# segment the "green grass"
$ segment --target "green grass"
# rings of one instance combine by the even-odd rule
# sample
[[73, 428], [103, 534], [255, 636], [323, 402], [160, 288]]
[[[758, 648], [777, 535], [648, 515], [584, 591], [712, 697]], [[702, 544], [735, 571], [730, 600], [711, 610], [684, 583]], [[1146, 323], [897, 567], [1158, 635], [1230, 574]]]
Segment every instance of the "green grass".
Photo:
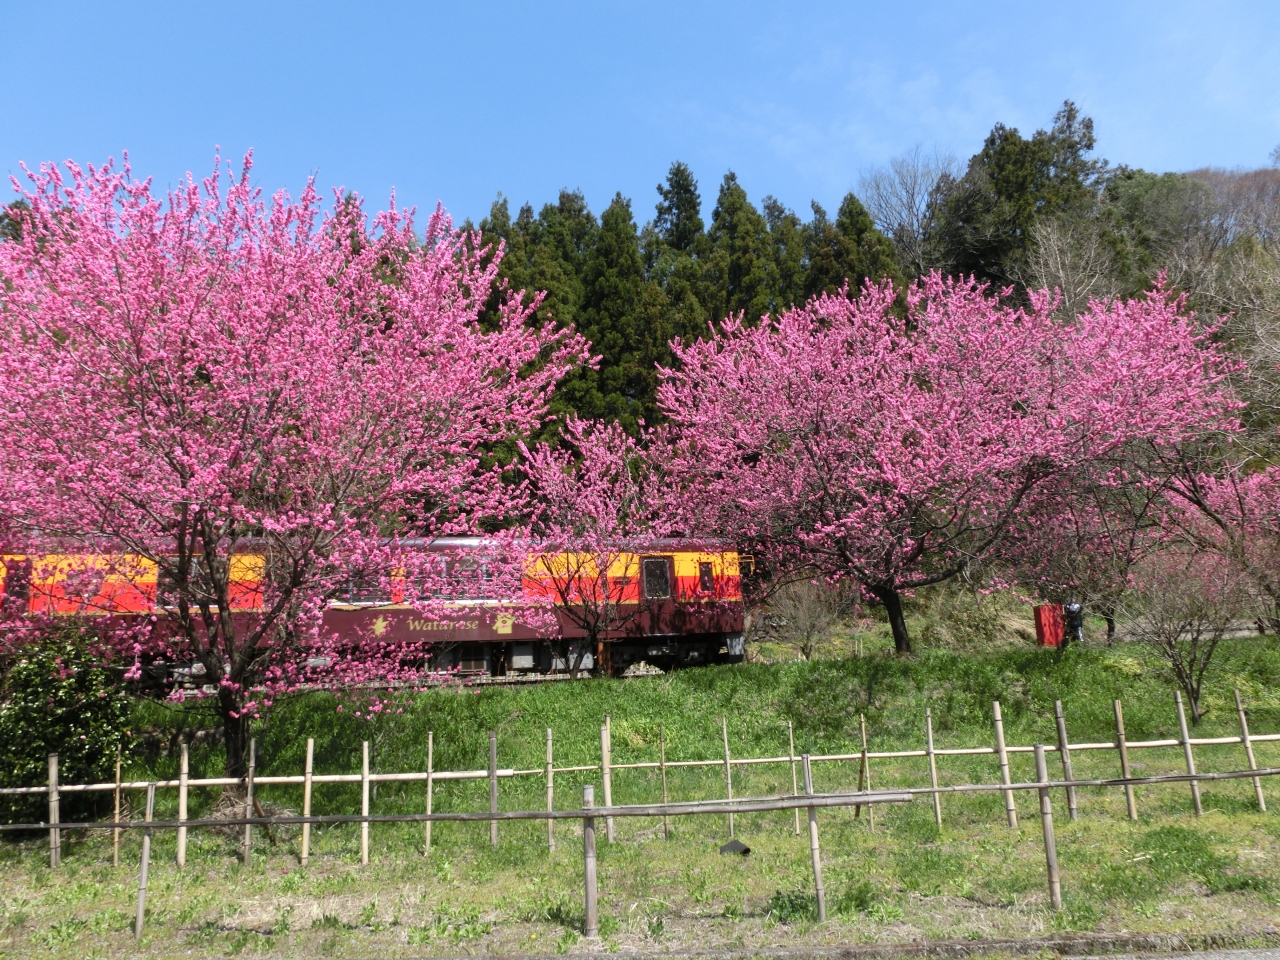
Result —
[[[816, 925], [807, 835], [787, 812], [740, 815], [736, 833], [754, 849], [750, 858], [721, 858], [716, 851], [728, 834], [725, 817], [675, 819], [670, 843], [655, 819], [618, 820], [618, 842], [600, 844], [601, 928], [607, 942], [635, 949], [1001, 936], [1108, 929], [1235, 932], [1263, 927], [1276, 916], [1280, 870], [1280, 819], [1255, 811], [1249, 781], [1203, 784], [1205, 817], [1194, 818], [1185, 784], [1138, 789], [1139, 823], [1127, 821], [1122, 791], [1081, 790], [1079, 822], [1068, 821], [1062, 796], [1054, 795], [1066, 909], [1049, 912], [1034, 796], [1019, 795], [1020, 829], [1007, 829], [1000, 794], [945, 796], [943, 829], [934, 826], [929, 800], [876, 810], [874, 831], [850, 810], [819, 814], [830, 922]], [[794, 727], [797, 752], [840, 753], [858, 745], [858, 715], [865, 714], [873, 750], [920, 748], [925, 706], [932, 708], [938, 747], [990, 745], [990, 701], [1002, 700], [1009, 743], [1054, 742], [1052, 700], [1063, 699], [1073, 741], [1112, 739], [1111, 698], [1123, 698], [1130, 740], [1177, 736], [1171, 689], [1142, 648], [1073, 648], [1063, 654], [1016, 647], [968, 655], [942, 648], [894, 659], [874, 635], [863, 658], [709, 668], [650, 678], [440, 691], [403, 696], [391, 711], [367, 722], [319, 694], [284, 702], [258, 730], [260, 775], [301, 772], [307, 736], [316, 738], [316, 772], [356, 772], [362, 739], [372, 741], [375, 771], [424, 770], [428, 730], [434, 733], [436, 770], [486, 767], [489, 729], [498, 731], [500, 767], [542, 768], [546, 727], [554, 730], [557, 767], [599, 763], [599, 725], [611, 714], [615, 763], [658, 759], [658, 728], [665, 730], [668, 760], [722, 757], [720, 717], [728, 718], [731, 750], [738, 757], [786, 754], [788, 720]], [[421, 824], [373, 825], [371, 866], [359, 866], [357, 826], [316, 828], [311, 866], [297, 867], [297, 829], [257, 831], [254, 864], [237, 864], [238, 836], [207, 830], [192, 831], [186, 871], [173, 867], [174, 837], [166, 832], [155, 839], [148, 934], [139, 953], [161, 956], [176, 944], [194, 955], [271, 953], [340, 956], [454, 954], [466, 951], [553, 952], [574, 949], [582, 924], [580, 835], [571, 823], [558, 824], [556, 851], [546, 851], [546, 823], [502, 823], [498, 848], [489, 848], [487, 824], [436, 823], [431, 858], [423, 857]], [[44, 839], [0, 842], [0, 955], [101, 956], [132, 954], [130, 928], [139, 840], [126, 838], [120, 870], [111, 868], [108, 836], [68, 837], [59, 871], [44, 867]], [[1280, 654], [1269, 637], [1227, 644], [1211, 677], [1200, 736], [1235, 734], [1233, 686], [1246, 698], [1254, 732], [1280, 731]], [[712, 768], [670, 771], [672, 800], [723, 797], [723, 771]], [[198, 708], [140, 705], [138, 723], [165, 741], [172, 729], [210, 722]], [[734, 769], [737, 796], [791, 791], [786, 764]], [[486, 809], [487, 783], [455, 782], [436, 785], [435, 810]], [[651, 802], [662, 795], [656, 771], [616, 771], [614, 802]], [[943, 783], [996, 782], [994, 757], [940, 759]], [[502, 809], [544, 807], [545, 779], [533, 776], [500, 781]], [[923, 759], [875, 761], [876, 787], [927, 785]], [[421, 812], [423, 785], [381, 784], [374, 812]], [[359, 787], [317, 786], [314, 813], [358, 812]], [[1180, 749], [1134, 752], [1137, 775], [1182, 771]], [[128, 777], [174, 776], [175, 756], [137, 752], [129, 758]], [[1202, 771], [1239, 769], [1245, 760], [1238, 745], [1197, 749]], [[831, 762], [815, 768], [818, 790], [853, 787], [857, 765]], [[557, 807], [579, 806], [582, 783], [599, 783], [598, 773], [556, 775]], [[1077, 776], [1117, 776], [1114, 752], [1078, 755]], [[300, 810], [300, 789], [266, 786], [258, 791], [270, 809]], [[192, 750], [193, 776], [219, 773], [222, 755], [213, 747]], [[1014, 779], [1034, 779], [1031, 758], [1014, 756]], [[1280, 745], [1259, 744], [1259, 762], [1280, 765]], [[172, 790], [157, 796], [157, 816], [174, 814]], [[211, 806], [215, 793], [196, 791], [192, 816]], [[1266, 787], [1280, 808], [1280, 782]]]

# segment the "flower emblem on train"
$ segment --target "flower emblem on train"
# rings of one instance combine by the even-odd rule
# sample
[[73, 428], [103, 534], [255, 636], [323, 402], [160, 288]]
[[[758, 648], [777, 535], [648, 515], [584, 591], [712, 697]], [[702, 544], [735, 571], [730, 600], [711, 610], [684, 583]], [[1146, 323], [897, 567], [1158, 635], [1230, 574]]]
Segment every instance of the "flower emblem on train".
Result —
[[372, 631], [375, 637], [382, 637], [387, 631], [390, 625], [384, 616], [378, 616], [373, 622], [371, 626]]

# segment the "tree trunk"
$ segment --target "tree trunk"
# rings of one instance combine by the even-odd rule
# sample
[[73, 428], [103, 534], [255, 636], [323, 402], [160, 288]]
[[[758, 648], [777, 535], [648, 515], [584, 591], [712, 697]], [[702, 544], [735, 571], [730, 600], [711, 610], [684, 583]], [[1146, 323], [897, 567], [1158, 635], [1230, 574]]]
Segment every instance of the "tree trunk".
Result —
[[226, 753], [224, 768], [224, 777], [244, 778], [247, 774], [249, 731], [249, 721], [240, 709], [240, 704], [233, 692], [224, 689], [219, 692], [219, 704], [224, 730], [224, 742]]
[[1107, 613], [1103, 615], [1107, 626], [1107, 644], [1110, 646], [1114, 644], [1116, 628], [1116, 620], [1113, 614]]
[[896, 654], [908, 654], [912, 653], [910, 640], [903, 613], [900, 595], [896, 588], [890, 587], [873, 587], [869, 588], [872, 594], [885, 608], [892, 631]]

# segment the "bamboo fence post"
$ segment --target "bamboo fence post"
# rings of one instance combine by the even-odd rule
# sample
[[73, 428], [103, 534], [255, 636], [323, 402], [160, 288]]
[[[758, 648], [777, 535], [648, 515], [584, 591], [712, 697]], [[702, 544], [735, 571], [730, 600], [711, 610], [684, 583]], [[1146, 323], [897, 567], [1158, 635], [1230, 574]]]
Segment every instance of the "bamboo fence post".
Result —
[[[1129, 771], [1129, 741], [1125, 740], [1124, 725], [1124, 705], [1118, 700], [1111, 700], [1111, 708], [1116, 718], [1116, 748], [1120, 754], [1120, 776], [1127, 780], [1132, 776]], [[1129, 820], [1138, 819], [1138, 802], [1134, 796], [1132, 783], [1125, 783], [1124, 788], [1125, 805], [1129, 807]]]
[[588, 784], [583, 786], [583, 803], [584, 815], [583, 821], [585, 898], [584, 935], [589, 938], [598, 937], [599, 929], [597, 907], [596, 860], [595, 818], [588, 813], [594, 806], [594, 787]]
[[[1063, 706], [1061, 700], [1054, 700], [1055, 719], [1060, 757], [1063, 769], [1064, 779], [1070, 782], [1074, 779], [1070, 754], [1070, 750]], [[1075, 787], [1068, 785], [1066, 791], [1069, 819], [1074, 822], [1078, 819], [1077, 800]]]
[[942, 824], [942, 814], [940, 796], [938, 789], [938, 782], [934, 741], [931, 713], [931, 708], [926, 707], [926, 731], [927, 737], [926, 741], [928, 762], [931, 785], [933, 792], [932, 796], [935, 820], [935, 824], [940, 828]]
[[[434, 778], [433, 731], [428, 731], [428, 751], [427, 776], [425, 788], [426, 796], [426, 814], [430, 815], [433, 810], [433, 784]], [[431, 849], [432, 820], [425, 820], [424, 825], [424, 855], [429, 857]]]
[[[304, 773], [303, 817], [311, 817], [314, 767], [314, 738], [307, 738]], [[302, 827], [300, 863], [305, 866], [309, 863], [311, 825], [305, 822]]]
[[[1188, 775], [1193, 776], [1197, 773], [1181, 693], [1175, 690], [1175, 701], [1179, 724], [1179, 731]], [[1199, 784], [1194, 778], [1190, 783], [1194, 811], [1196, 816], [1201, 816], [1203, 812]]]
[[[118, 743], [115, 770], [114, 805], [113, 822], [120, 823], [121, 806], [122, 758], [122, 745]], [[120, 828], [116, 827], [113, 830], [113, 866], [119, 867]]]
[[[1116, 698], [1113, 702], [1113, 710], [1115, 719], [1117, 735], [1117, 747], [1121, 762], [1122, 779], [1130, 779], [1131, 775], [1124, 724], [1122, 702]], [[1131, 784], [1126, 784], [1124, 788], [1129, 819], [1137, 821], [1138, 817], [1134, 789]]]
[[[254, 811], [254, 782], [256, 762], [256, 738], [251, 738], [250, 745], [248, 767], [246, 778], [246, 793], [245, 818], [252, 818]], [[250, 864], [252, 824], [245, 823], [244, 827], [243, 842], [243, 861], [246, 866]]]
[[[1243, 706], [1238, 687], [1234, 693], [1241, 733], [1241, 741], [1244, 746], [1250, 770], [1258, 770], [1249, 731], [1246, 712]], [[1260, 811], [1265, 813], [1266, 805], [1260, 778], [1254, 777], [1252, 781], [1254, 787], [1256, 800]]]
[[60, 802], [58, 772], [58, 756], [55, 752], [47, 756], [48, 772], [48, 785], [47, 789], [50, 855], [50, 868], [56, 868], [60, 866], [61, 832], [57, 825], [60, 821]]
[[[604, 806], [612, 807], [612, 773], [611, 750], [611, 728], [610, 715], [605, 716], [606, 723], [601, 728], [601, 768]], [[614, 820], [612, 816], [606, 816], [606, 837], [611, 844], [614, 840]]]
[[1013, 792], [1010, 788], [1011, 782], [1010, 770], [1003, 725], [1001, 705], [999, 701], [993, 701], [993, 716], [998, 760], [1000, 769], [1001, 781], [1005, 788], [1003, 791], [1008, 825], [1011, 829], [1016, 829], [1018, 825], [1018, 816]]
[[[1062, 909], [1061, 886], [1056, 851], [1056, 845], [1052, 815], [1050, 792], [1048, 786], [1041, 786], [1038, 790], [1039, 796], [1042, 828], [1051, 903], [1052, 907], [1055, 911]], [[1034, 746], [1037, 777], [1038, 783], [1045, 784], [1049, 782], [1044, 747], [1041, 743]]]
[[[546, 728], [546, 759], [545, 763], [546, 785], [546, 808], [549, 813], [553, 811], [554, 805], [553, 733], [551, 728]], [[553, 852], [555, 847], [554, 832], [554, 820], [549, 817], [547, 821], [547, 834], [548, 850]]]
[[362, 741], [361, 796], [361, 815], [365, 818], [361, 822], [360, 836], [361, 856], [361, 865], [367, 865], [369, 861], [369, 845], [370, 823], [367, 818], [370, 814], [370, 741]]
[[[186, 822], [188, 815], [189, 748], [184, 741], [180, 746], [180, 761], [178, 795], [178, 822]], [[177, 861], [178, 868], [185, 867], [187, 838], [187, 830], [186, 826], [179, 826], [176, 833]]]
[[[152, 834], [151, 827], [146, 827], [143, 836], [135, 925], [135, 940], [141, 940], [144, 923], [148, 873]], [[145, 813], [145, 822], [150, 823], [153, 819], [155, 791], [155, 784], [150, 782], [147, 786]]]
[[[662, 788], [663, 805], [668, 804], [668, 792], [667, 773], [665, 755], [665, 736], [664, 725], [660, 724], [659, 730], [660, 738], [660, 769]], [[664, 813], [663, 817], [664, 839], [670, 840], [669, 817]]]
[[[722, 716], [722, 731], [724, 750], [724, 764], [727, 795], [727, 799], [732, 801], [733, 797], [732, 784], [732, 774], [730, 753], [727, 734], [727, 719]], [[729, 822], [729, 835], [732, 840], [735, 834], [734, 815], [731, 811], [728, 816]]]
[[[498, 806], [497, 757], [497, 744], [496, 731], [489, 731], [489, 807], [491, 815], [496, 814]], [[498, 844], [498, 823], [495, 817], [489, 821], [490, 827], [490, 846], [496, 848]]]
[[[811, 805], [808, 809], [808, 818], [812, 866], [814, 874], [818, 918], [818, 922], [825, 922], [826, 918], [825, 902], [816, 808]], [[805, 790], [806, 795], [812, 796], [814, 792], [810, 759], [809, 754], [803, 754], [802, 759]]]
[[[866, 732], [865, 715], [860, 714], [860, 723], [862, 748], [858, 790], [864, 789], [864, 775], [865, 777], [865, 790], [871, 791], [871, 776], [870, 771], [868, 741]], [[874, 806], [867, 804], [869, 830], [874, 830]], [[859, 816], [863, 805], [855, 805], [855, 817]]]
[[[788, 723], [789, 749], [789, 756], [793, 786], [792, 796], [798, 795], [799, 791], [797, 779], [797, 759], [795, 753], [793, 729], [793, 723], [789, 719]], [[794, 813], [794, 821], [795, 835], [800, 836], [800, 829], [799, 808], [795, 808]]]

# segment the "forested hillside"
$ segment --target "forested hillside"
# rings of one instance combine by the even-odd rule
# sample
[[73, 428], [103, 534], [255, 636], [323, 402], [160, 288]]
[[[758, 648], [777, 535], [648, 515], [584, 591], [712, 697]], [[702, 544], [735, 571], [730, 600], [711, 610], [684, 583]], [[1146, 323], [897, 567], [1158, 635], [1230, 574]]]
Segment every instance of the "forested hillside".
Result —
[[568, 188], [538, 209], [526, 202], [517, 211], [501, 193], [478, 226], [486, 242], [506, 246], [500, 275], [515, 289], [546, 292], [538, 313], [560, 324], [574, 324], [602, 358], [598, 369], [575, 371], [556, 394], [556, 412], [619, 420], [634, 433], [638, 422], [658, 423], [655, 365], [672, 363], [671, 339], [696, 339], [729, 314], [741, 311], [749, 323], [825, 292], [887, 278], [898, 284], [931, 272], [972, 275], [998, 286], [1059, 288], [1064, 312], [1076, 313], [1093, 297], [1130, 296], [1147, 289], [1160, 271], [1203, 313], [1231, 317], [1222, 335], [1233, 339], [1255, 368], [1251, 388], [1255, 418], [1272, 423], [1280, 284], [1280, 169], [1154, 173], [1100, 158], [1092, 120], [1067, 101], [1048, 127], [1027, 135], [998, 123], [968, 162], [915, 150], [863, 175], [832, 213], [815, 201], [802, 216], [769, 195], [753, 198], [731, 170], [720, 179], [708, 221], [702, 215], [704, 196], [694, 172], [683, 162], [672, 163], [648, 219], [642, 202], [618, 194], [599, 216], [590, 210], [582, 193]]

